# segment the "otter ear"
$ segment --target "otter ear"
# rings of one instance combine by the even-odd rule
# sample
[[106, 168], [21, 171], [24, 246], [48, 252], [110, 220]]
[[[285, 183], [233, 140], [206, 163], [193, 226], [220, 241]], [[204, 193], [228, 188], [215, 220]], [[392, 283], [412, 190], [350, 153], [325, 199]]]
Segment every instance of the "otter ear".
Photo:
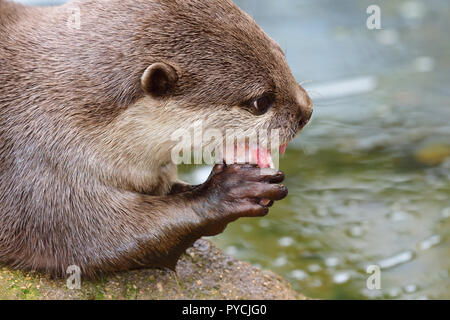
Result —
[[143, 74], [141, 78], [141, 82], [142, 88], [144, 92], [151, 95], [155, 97], [160, 97], [169, 94], [174, 88], [178, 80], [178, 76], [176, 70], [171, 66], [165, 63], [154, 63], [147, 68]]

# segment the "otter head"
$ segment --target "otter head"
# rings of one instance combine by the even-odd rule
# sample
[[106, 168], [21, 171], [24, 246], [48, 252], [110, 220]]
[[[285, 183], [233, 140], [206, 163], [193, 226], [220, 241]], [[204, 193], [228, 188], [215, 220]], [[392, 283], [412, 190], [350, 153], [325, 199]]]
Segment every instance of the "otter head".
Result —
[[141, 88], [144, 96], [129, 112], [140, 110], [139, 119], [143, 121], [138, 127], [145, 129], [152, 142], [158, 141], [157, 145], [152, 145], [152, 152], [164, 152], [170, 156], [170, 149], [175, 143], [171, 137], [175, 129], [186, 128], [201, 120], [203, 130], [218, 129], [226, 136], [226, 130], [241, 132], [248, 137], [255, 132], [279, 130], [279, 142], [283, 149], [310, 120], [312, 113], [312, 102], [305, 90], [297, 83], [288, 66], [285, 55], [279, 45], [263, 32], [252, 18], [242, 11], [230, 0], [207, 1], [199, 0], [160, 0], [155, 2], [153, 8], [141, 22], [141, 34], [149, 35], [138, 39], [143, 44], [142, 59], [147, 63], [142, 67]]

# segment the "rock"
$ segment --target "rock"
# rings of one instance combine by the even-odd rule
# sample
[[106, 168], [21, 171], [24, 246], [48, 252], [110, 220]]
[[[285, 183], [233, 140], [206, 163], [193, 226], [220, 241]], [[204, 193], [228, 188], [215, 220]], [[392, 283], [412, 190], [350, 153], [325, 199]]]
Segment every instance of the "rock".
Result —
[[55, 280], [46, 275], [16, 271], [12, 271], [6, 268], [0, 268], [0, 300], [9, 299], [31, 299], [36, 300], [59, 299], [154, 299], [159, 300], [186, 299], [277, 299], [305, 299], [305, 297], [293, 290], [287, 281], [270, 271], [264, 271], [226, 255], [216, 248], [208, 241], [203, 239], [196, 242], [179, 261], [176, 273], [166, 270], [156, 270], [148, 269], [116, 274], [94, 281], [82, 281], [80, 289], [71, 290], [67, 288], [66, 280]]
[[420, 149], [415, 153], [415, 157], [420, 163], [431, 166], [436, 165], [443, 163], [446, 159], [450, 157], [450, 146], [441, 144], [436, 144], [432, 145], [428, 145]]

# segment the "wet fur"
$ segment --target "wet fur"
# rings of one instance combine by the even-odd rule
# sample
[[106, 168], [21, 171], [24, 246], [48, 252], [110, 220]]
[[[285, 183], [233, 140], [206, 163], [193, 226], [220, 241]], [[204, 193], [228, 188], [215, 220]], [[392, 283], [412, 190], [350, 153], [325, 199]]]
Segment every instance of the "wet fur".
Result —
[[[210, 1], [190, 0], [96, 0], [75, 1], [60, 7], [45, 8], [27, 7], [0, 0], [0, 262], [15, 268], [50, 272], [62, 276], [69, 265], [80, 265], [85, 276], [149, 266], [174, 268], [181, 253], [205, 233], [203, 220], [192, 208], [192, 203], [202, 202], [186, 188], [176, 192], [176, 167], [170, 162], [170, 136], [174, 129], [197, 120], [204, 120], [208, 126], [223, 128], [280, 128], [284, 142], [291, 140], [303, 124], [301, 108], [311, 108], [311, 100], [294, 80], [279, 46], [263, 33], [252, 19], [227, 0]], [[157, 99], [147, 96], [141, 88], [140, 79], [147, 66], [159, 61], [170, 63], [177, 71], [180, 80], [170, 96]], [[256, 117], [240, 108], [241, 104], [268, 91], [277, 95], [276, 105], [266, 116]], [[81, 30], [66, 26], [72, 5], [81, 8]]]

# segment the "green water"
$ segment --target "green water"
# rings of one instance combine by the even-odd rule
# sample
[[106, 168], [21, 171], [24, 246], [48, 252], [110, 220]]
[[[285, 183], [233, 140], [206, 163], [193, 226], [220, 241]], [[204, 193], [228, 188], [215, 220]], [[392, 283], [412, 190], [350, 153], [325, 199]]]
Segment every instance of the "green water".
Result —
[[[275, 205], [268, 217], [261, 219], [243, 219], [229, 226], [225, 233], [213, 239], [225, 251], [240, 259], [277, 272], [290, 280], [294, 287], [310, 297], [323, 299], [374, 298], [431, 299], [450, 298], [450, 157], [450, 44], [448, 36], [450, 32], [450, 5], [448, 1], [318, 1], [250, 1], [238, 1], [287, 52], [288, 60], [296, 77], [310, 92], [316, 105], [313, 121], [292, 144], [281, 162], [281, 168], [286, 174], [290, 194], [287, 199]], [[378, 4], [382, 11], [382, 30], [371, 31], [366, 28], [366, 8], [371, 4]], [[369, 290], [366, 285], [368, 265], [381, 265], [381, 290]], [[197, 167], [182, 170], [184, 178], [198, 183], [207, 176], [209, 168]]]

